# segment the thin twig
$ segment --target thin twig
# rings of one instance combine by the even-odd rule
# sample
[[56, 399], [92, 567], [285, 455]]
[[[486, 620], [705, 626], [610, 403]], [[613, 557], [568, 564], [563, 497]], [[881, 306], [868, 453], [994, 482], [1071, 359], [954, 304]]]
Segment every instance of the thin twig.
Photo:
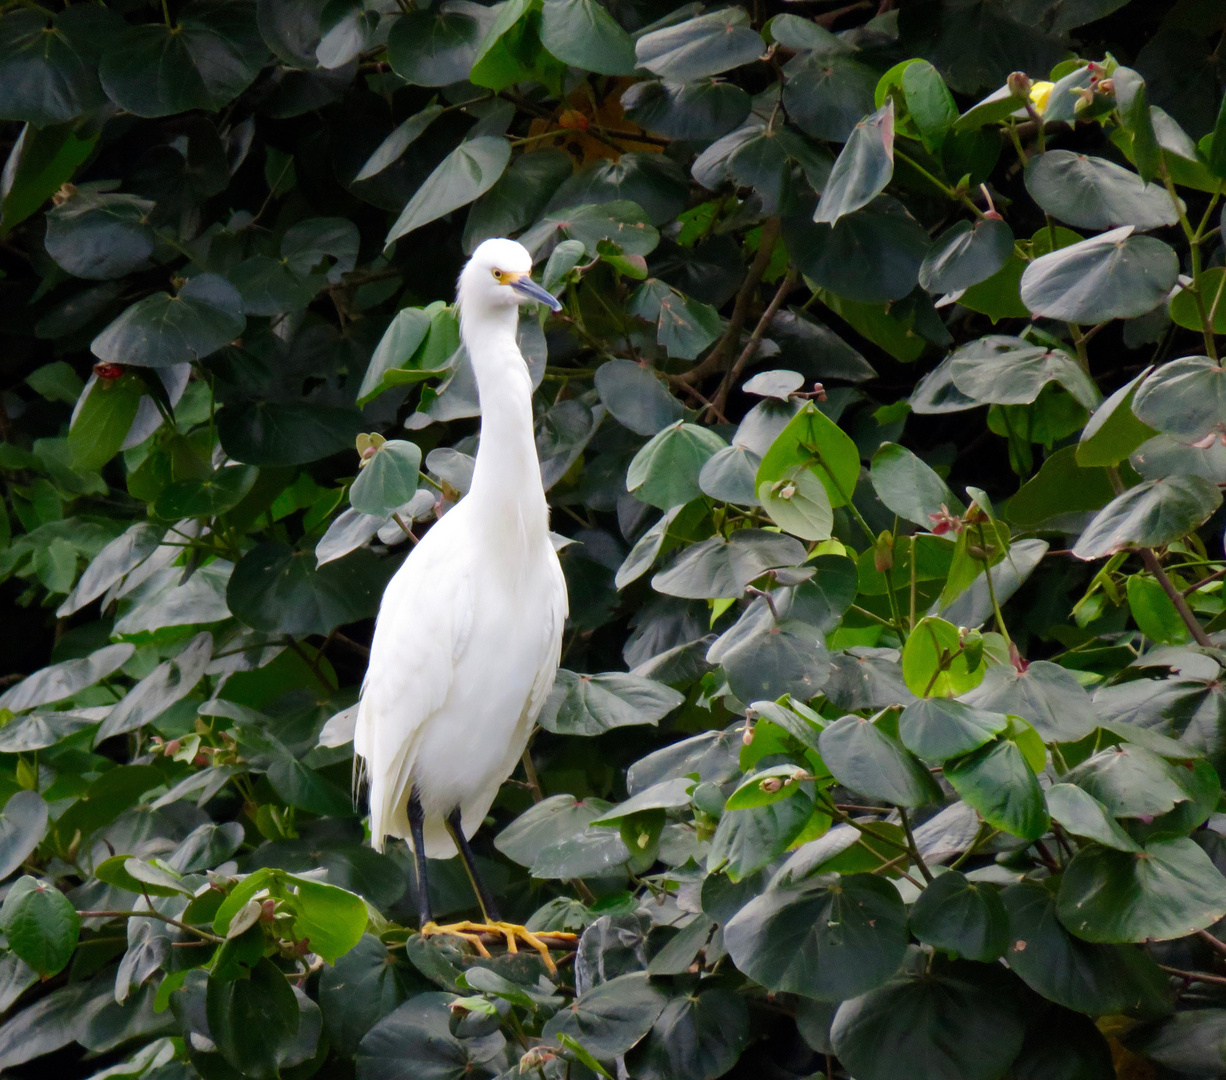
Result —
[[711, 406], [716, 414], [723, 414], [732, 388], [756, 354], [765, 333], [788, 294], [796, 285], [800, 274], [794, 269], [790, 269], [759, 320], [748, 342], [733, 365], [725, 375], [716, 393], [712, 399]]
[[932, 882], [934, 878], [918, 849], [905, 807], [899, 806], [898, 811], [910, 854], [924, 880], [928, 883]]
[[76, 913], [81, 918], [120, 918], [141, 917], [157, 919], [197, 936], [206, 941], [219, 944], [223, 943], [225, 939], [192, 926], [154, 910], [144, 911], [122, 910], [81, 910]]
[[1191, 982], [1199, 982], [1226, 986], [1226, 977], [1217, 976], [1205, 973], [1184, 970], [1164, 965], [1158, 965], [1162, 970]]
[[1205, 930], [1202, 929], [1195, 931], [1196, 936], [1211, 946], [1212, 948], [1221, 953], [1226, 954], [1226, 943], [1216, 937]]
[[1182, 596], [1186, 597], [1197, 591], [1203, 587], [1213, 582], [1226, 577], [1226, 567], [1206, 576], [1183, 590]]
[[675, 377], [675, 381], [684, 385], [692, 386], [702, 382], [708, 376], [723, 369], [728, 356], [739, 341], [740, 334], [746, 320], [754, 292], [769, 266], [780, 231], [780, 221], [778, 217], [770, 217], [763, 223], [758, 249], [746, 277], [737, 294], [732, 314], [724, 333], [704, 359], [693, 368]]
[[1196, 642], [1202, 646], [1213, 647], [1213, 642], [1190, 609], [1183, 595], [1173, 584], [1162, 568], [1152, 548], [1141, 548], [1139, 553], [1146, 568], [1155, 578], [1165, 591]]

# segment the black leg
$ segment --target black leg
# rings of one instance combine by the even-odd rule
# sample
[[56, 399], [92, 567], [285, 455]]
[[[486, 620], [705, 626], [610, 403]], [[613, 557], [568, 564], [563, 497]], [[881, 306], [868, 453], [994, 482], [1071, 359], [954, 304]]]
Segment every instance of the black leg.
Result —
[[501, 921], [494, 898], [482, 881], [478, 873], [473, 852], [463, 832], [460, 811], [458, 807], [446, 817], [446, 825], [455, 842], [483, 912], [486, 922], [497, 922]]
[[429, 898], [424, 837], [424, 815], [417, 792], [413, 790], [410, 794], [407, 810], [413, 841], [416, 863], [418, 904], [420, 927], [432, 921]]

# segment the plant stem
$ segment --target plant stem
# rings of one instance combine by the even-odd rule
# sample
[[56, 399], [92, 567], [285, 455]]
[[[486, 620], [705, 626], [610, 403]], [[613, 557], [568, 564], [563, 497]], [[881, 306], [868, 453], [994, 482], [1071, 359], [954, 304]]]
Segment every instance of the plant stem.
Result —
[[225, 939], [187, 924], [154, 910], [145, 911], [123, 910], [81, 910], [76, 913], [81, 918], [123, 918], [140, 917], [157, 919], [197, 936], [206, 941], [219, 944], [224, 943]]
[[986, 216], [965, 193], [959, 192], [952, 187], [946, 184], [905, 154], [895, 149], [894, 154], [895, 158], [904, 162], [936, 187], [951, 200], [962, 202], [980, 218]]
[[[991, 569], [985, 557], [984, 564], [984, 571], [986, 583], [998, 627], [1001, 634], [1005, 639], [1007, 643], [1012, 644], [1011, 638], [1007, 629], [996, 593], [993, 580], [991, 576]], [[978, 526], [980, 542], [980, 546], [986, 554], [986, 546], [982, 523]]]
[[1226, 977], [1217, 976], [1204, 973], [1184, 970], [1164, 965], [1158, 965], [1162, 970], [1176, 976], [1192, 982], [1200, 982], [1210, 984], [1226, 986]]
[[918, 849], [905, 807], [899, 806], [898, 811], [900, 819], [907, 841], [908, 849], [920, 873], [927, 883], [931, 883], [934, 878]]
[[718, 415], [724, 413], [728, 397], [735, 382], [755, 356], [765, 333], [771, 322], [788, 294], [795, 286], [799, 277], [798, 272], [792, 267], [787, 274], [760, 318], [748, 342], [732, 366], [724, 376], [716, 393], [711, 400], [711, 406]]
[[1216, 937], [1205, 930], [1202, 929], [1195, 931], [1196, 936], [1220, 953], [1226, 954], [1226, 943]]
[[1152, 548], [1140, 548], [1139, 553], [1146, 568], [1156, 579], [1168, 596], [1196, 642], [1202, 646], [1213, 647], [1213, 643], [1189, 607], [1183, 595], [1173, 584], [1162, 568], [1155, 553]]

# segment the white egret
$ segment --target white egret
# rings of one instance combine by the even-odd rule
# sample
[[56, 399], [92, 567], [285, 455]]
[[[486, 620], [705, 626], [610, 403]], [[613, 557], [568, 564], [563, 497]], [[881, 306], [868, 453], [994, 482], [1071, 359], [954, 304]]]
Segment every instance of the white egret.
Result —
[[[560, 302], [531, 279], [532, 259], [525, 247], [509, 239], [488, 239], [477, 248], [459, 277], [458, 298], [461, 336], [476, 375], [481, 409], [480, 441], [469, 493], [425, 534], [387, 586], [379, 611], [357, 717], [354, 744], [368, 779], [371, 841], [381, 851], [388, 836], [408, 838], [416, 855], [422, 933], [457, 933], [484, 950], [479, 934], [499, 933], [514, 951], [516, 935], [539, 950], [552, 968], [546, 945], [524, 928], [501, 921], [494, 899], [480, 880], [468, 841], [483, 821], [499, 789], [522, 756], [534, 722], [552, 686], [559, 661], [567, 598], [565, 579], [550, 539], [548, 511], [534, 439], [531, 378], [516, 339], [520, 303], [543, 303], [558, 311]], [[486, 920], [439, 927], [432, 922], [426, 883], [426, 858], [448, 858], [459, 850]]]

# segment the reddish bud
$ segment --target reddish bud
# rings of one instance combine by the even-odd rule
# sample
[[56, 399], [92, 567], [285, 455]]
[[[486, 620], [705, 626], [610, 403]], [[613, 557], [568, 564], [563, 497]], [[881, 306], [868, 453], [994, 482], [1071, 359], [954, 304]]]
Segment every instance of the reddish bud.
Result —
[[781, 790], [784, 785], [782, 780], [777, 777], [769, 777], [762, 780], [759, 785], [760, 789], [765, 793], [775, 793]]
[[265, 898], [261, 904], [261, 911], [260, 920], [267, 922], [271, 922], [274, 918], [276, 906], [276, 901], [272, 898]]
[[202, 753], [198, 753], [193, 759], [193, 764], [199, 767], [209, 766], [210, 762], [209, 755]]
[[181, 747], [181, 742], [177, 739], [172, 739], [165, 744], [164, 749], [165, 756], [172, 757], [180, 751]]
[[123, 374], [124, 368], [119, 364], [107, 362], [100, 362], [94, 365], [93, 370], [99, 379], [106, 380], [113, 380], [118, 378]]

